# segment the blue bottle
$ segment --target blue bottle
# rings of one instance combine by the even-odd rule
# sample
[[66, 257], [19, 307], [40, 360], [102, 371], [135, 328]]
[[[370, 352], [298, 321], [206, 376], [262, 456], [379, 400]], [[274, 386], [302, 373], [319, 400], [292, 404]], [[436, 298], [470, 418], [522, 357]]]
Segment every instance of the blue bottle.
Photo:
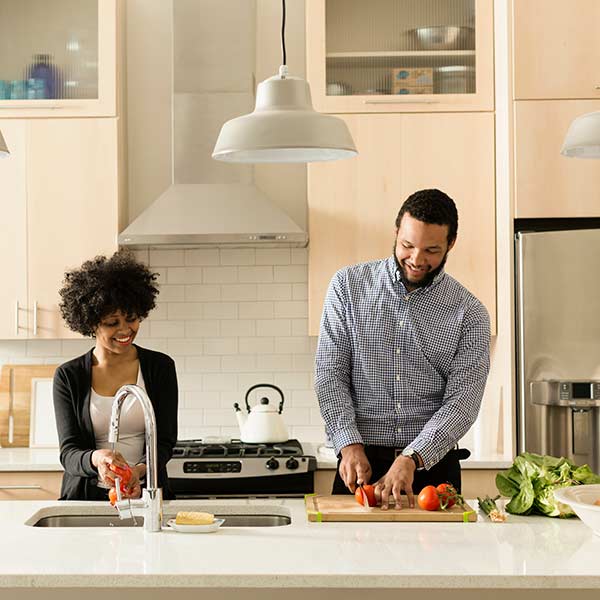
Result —
[[27, 79], [33, 79], [43, 82], [43, 92], [41, 85], [36, 91], [36, 98], [43, 98], [54, 99], [60, 97], [60, 78], [58, 69], [52, 63], [52, 57], [48, 54], [36, 54], [33, 58], [33, 63], [27, 68]]

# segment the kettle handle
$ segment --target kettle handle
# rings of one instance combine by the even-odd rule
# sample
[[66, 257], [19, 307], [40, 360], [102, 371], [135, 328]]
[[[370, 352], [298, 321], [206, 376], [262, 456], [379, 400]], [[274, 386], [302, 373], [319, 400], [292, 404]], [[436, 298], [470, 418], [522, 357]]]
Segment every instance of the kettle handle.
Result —
[[250, 406], [248, 400], [249, 394], [254, 390], [258, 388], [266, 387], [271, 388], [275, 390], [280, 394], [281, 398], [279, 405], [278, 412], [280, 414], [282, 413], [284, 401], [284, 395], [281, 389], [275, 385], [271, 384], [263, 383], [259, 383], [261, 384], [256, 384], [249, 388], [246, 393], [245, 397], [245, 401], [246, 407], [248, 412], [250, 412]]

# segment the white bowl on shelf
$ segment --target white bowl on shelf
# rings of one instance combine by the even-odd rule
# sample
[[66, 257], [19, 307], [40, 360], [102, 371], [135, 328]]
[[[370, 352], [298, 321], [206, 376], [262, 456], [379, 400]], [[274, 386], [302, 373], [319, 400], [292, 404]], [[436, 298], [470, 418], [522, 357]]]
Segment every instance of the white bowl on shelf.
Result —
[[581, 520], [592, 529], [595, 534], [600, 536], [600, 506], [593, 503], [600, 500], [600, 484], [591, 484], [566, 487], [555, 490], [554, 495], [558, 501], [570, 506]]

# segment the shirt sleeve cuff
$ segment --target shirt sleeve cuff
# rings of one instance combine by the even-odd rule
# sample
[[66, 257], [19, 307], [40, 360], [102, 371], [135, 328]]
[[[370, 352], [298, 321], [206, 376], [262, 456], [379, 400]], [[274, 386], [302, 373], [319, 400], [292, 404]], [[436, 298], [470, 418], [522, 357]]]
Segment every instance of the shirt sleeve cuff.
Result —
[[342, 448], [354, 444], [363, 444], [363, 438], [355, 427], [334, 432], [332, 436], [334, 449], [336, 456], [339, 458]]
[[425, 470], [429, 470], [443, 458], [437, 454], [439, 453], [435, 451], [428, 442], [417, 439], [407, 447], [414, 449], [420, 456]]

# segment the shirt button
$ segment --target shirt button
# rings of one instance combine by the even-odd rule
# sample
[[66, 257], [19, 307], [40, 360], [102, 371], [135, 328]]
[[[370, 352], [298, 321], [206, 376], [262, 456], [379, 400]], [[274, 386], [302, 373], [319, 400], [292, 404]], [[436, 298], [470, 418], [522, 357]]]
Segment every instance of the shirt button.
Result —
[[397, 381], [400, 381], [401, 377], [400, 375], [397, 375], [396, 378]]
[[402, 428], [398, 428], [397, 432], [398, 431], [400, 434], [402, 432]]
[[398, 323], [399, 327], [403, 327], [403, 322], [401, 319]]
[[396, 353], [398, 356], [401, 352], [401, 350], [399, 347], [396, 351]]
[[397, 406], [398, 409], [401, 409], [402, 407], [401, 403], [400, 405], [399, 403]]
[[409, 296], [407, 294], [406, 296], [405, 294], [404, 298], [407, 302], [409, 300]]

